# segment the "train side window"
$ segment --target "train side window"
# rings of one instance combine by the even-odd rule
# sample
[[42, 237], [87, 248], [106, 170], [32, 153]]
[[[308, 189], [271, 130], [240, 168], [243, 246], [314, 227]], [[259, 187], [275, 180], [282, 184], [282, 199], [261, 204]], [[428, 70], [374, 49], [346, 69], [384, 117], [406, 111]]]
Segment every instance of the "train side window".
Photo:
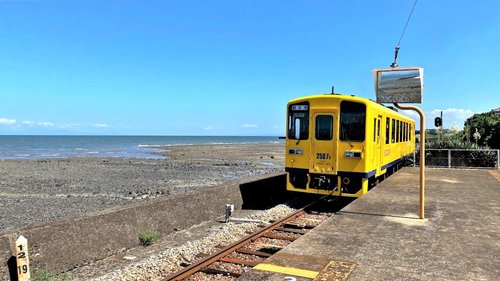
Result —
[[381, 123], [380, 119], [381, 121], [380, 117], [378, 120], [377, 118], [377, 138], [378, 138], [377, 142], [380, 143], [380, 133], [381, 127], [380, 129]]
[[402, 142], [403, 125], [403, 122], [401, 121], [399, 121], [399, 135], [398, 142]]
[[391, 119], [392, 121], [391, 139], [391, 143], [395, 143], [395, 138], [396, 134], [395, 133], [396, 129], [395, 122], [396, 120], [395, 119]]
[[405, 123], [405, 141], [408, 141], [408, 123]]
[[404, 135], [405, 141], [408, 141], [408, 123], [405, 123], [405, 131]]
[[410, 130], [411, 126], [408, 122], [407, 127], [407, 141], [410, 141]]
[[409, 133], [409, 141], [413, 140], [412, 139], [411, 137], [412, 135], [412, 127], [410, 124]]
[[400, 137], [401, 131], [401, 121], [397, 120], [396, 123], [397, 130], [396, 131], [396, 142], [398, 142], [402, 139]]
[[407, 130], [405, 129], [407, 129], [406, 124], [406, 122], [403, 122], [403, 134], [402, 139], [403, 137], [402, 141], [405, 142], [406, 140], [406, 134]]
[[315, 138], [318, 140], [332, 140], [333, 138], [333, 117], [329, 115], [318, 115], [316, 118]]
[[396, 143], [399, 143], [400, 141], [400, 121], [398, 120], [396, 120]]
[[386, 132], [385, 137], [386, 135], [385, 143], [388, 144], [389, 144], [390, 140], [390, 118], [388, 117], [386, 117]]
[[403, 121], [400, 121], [400, 126], [399, 137], [399, 141], [402, 142], [403, 140]]
[[403, 142], [404, 140], [403, 135], [404, 137], [404, 122], [402, 121], [400, 121], [401, 128], [400, 133], [400, 142]]
[[376, 136], [377, 124], [377, 120], [378, 119], [374, 118], [373, 131], [373, 142], [376, 142]]

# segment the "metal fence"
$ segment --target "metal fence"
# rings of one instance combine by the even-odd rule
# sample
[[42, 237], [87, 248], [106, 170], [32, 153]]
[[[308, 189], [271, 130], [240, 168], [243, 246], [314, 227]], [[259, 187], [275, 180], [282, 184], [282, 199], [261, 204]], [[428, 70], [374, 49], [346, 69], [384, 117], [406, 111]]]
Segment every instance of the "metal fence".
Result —
[[[426, 166], [431, 167], [454, 168], [495, 168], [500, 169], [500, 149], [426, 149], [425, 152], [426, 156], [425, 157]], [[419, 160], [419, 152], [417, 149], [413, 154], [413, 163], [418, 166]]]

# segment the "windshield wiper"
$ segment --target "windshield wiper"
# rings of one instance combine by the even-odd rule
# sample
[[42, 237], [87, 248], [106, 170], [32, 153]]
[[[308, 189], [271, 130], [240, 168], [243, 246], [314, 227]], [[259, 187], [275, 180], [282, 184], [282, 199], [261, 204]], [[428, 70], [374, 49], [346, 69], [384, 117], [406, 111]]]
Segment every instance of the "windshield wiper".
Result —
[[347, 130], [342, 130], [343, 135], [344, 139], [348, 142], [351, 148], [352, 148], [354, 147], [348, 137]]

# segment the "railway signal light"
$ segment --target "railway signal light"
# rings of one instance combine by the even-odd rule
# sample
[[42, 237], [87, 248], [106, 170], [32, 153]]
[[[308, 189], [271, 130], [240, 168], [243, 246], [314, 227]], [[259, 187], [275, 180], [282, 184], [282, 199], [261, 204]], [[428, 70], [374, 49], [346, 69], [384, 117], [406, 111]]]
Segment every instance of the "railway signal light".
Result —
[[441, 127], [442, 125], [442, 119], [440, 117], [436, 117], [434, 121], [435, 121], [434, 124], [435, 122], [435, 127]]

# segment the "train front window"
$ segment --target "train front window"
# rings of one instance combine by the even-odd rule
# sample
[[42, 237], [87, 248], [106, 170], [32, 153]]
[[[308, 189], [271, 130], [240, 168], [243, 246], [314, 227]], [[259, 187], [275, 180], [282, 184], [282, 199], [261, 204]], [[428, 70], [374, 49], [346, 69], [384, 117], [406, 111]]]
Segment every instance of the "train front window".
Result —
[[365, 139], [366, 106], [361, 103], [347, 101], [343, 101], [340, 105], [340, 140], [345, 141], [364, 141]]
[[289, 105], [288, 128], [288, 139], [301, 140], [307, 140], [309, 133], [309, 127], [308, 123], [309, 117], [309, 108], [308, 103], [303, 103], [299, 104]]

